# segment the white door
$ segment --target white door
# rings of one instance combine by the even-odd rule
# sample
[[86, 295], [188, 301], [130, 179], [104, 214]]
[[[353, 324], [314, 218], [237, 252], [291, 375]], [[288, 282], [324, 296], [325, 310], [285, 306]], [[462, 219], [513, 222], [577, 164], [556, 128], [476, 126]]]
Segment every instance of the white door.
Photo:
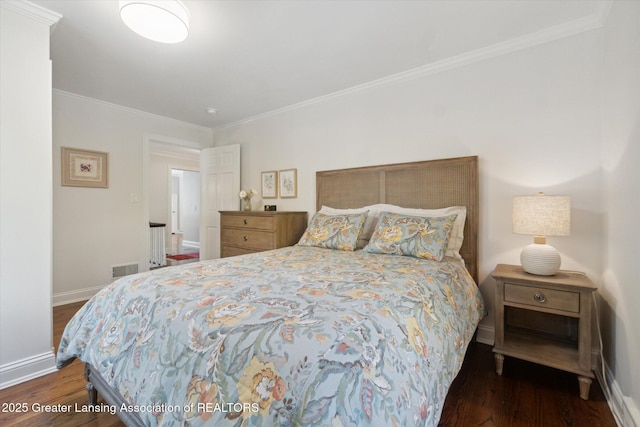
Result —
[[240, 145], [235, 145], [202, 149], [200, 159], [201, 185], [201, 216], [200, 239], [200, 260], [220, 258], [220, 219], [219, 210], [239, 210], [240, 172]]
[[172, 193], [171, 196], [171, 233], [175, 233], [179, 231], [179, 226], [178, 228], [179, 220], [179, 211], [178, 194]]

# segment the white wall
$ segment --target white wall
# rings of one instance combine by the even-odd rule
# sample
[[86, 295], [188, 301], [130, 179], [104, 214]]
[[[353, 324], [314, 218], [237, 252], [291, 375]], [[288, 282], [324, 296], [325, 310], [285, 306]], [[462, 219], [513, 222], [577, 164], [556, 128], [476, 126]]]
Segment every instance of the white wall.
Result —
[[0, 5], [0, 267], [0, 389], [55, 370], [55, 360], [52, 350], [51, 269], [52, 259], [51, 114], [51, 62], [49, 58], [49, 27], [60, 18], [23, 4], [4, 4]]
[[[353, 93], [217, 131], [215, 137], [216, 145], [242, 144], [242, 187], [259, 188], [261, 171], [298, 168], [299, 198], [274, 200], [280, 210], [297, 209], [315, 212], [315, 172], [320, 170], [470, 155], [480, 155], [480, 282], [487, 304], [492, 312], [494, 282], [489, 275], [497, 263], [519, 263], [519, 250], [531, 242], [531, 238], [511, 233], [511, 205], [513, 196], [544, 191], [549, 194], [569, 194], [572, 198], [572, 237], [548, 239], [563, 255], [563, 268], [587, 271], [593, 279], [598, 279], [602, 266], [601, 252], [592, 249], [602, 246], [601, 180], [599, 138], [599, 65], [601, 61], [597, 31], [582, 34], [435, 74], [430, 74]], [[482, 325], [494, 328], [491, 313]]]
[[[149, 263], [143, 259], [148, 242], [144, 233], [148, 233], [148, 195], [144, 193], [145, 178], [143, 173], [144, 165], [149, 163], [143, 142], [150, 135], [163, 135], [170, 139], [192, 141], [204, 147], [211, 145], [212, 133], [210, 129], [136, 111], [54, 90], [53, 101], [53, 248], [53, 282], [54, 304], [85, 299], [110, 282], [112, 275], [112, 266], [137, 263], [142, 271]], [[60, 183], [60, 146], [109, 152], [109, 189], [63, 187]]]
[[632, 426], [631, 417], [635, 418], [636, 425], [640, 425], [640, 333], [637, 328], [640, 323], [640, 283], [635, 266], [640, 250], [640, 175], [638, 168], [640, 164], [640, 2], [615, 2], [609, 17], [604, 34], [604, 54], [602, 110], [602, 160], [604, 175], [604, 248], [603, 285], [600, 290], [601, 302], [601, 317], [604, 329], [604, 356], [617, 383], [613, 385], [614, 392], [625, 396], [624, 425]]

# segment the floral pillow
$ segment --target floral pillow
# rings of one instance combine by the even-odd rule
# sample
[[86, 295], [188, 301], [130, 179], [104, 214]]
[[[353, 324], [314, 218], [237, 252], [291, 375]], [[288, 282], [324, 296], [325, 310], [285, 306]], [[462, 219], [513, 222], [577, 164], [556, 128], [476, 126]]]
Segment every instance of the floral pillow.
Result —
[[412, 256], [418, 258], [441, 261], [444, 256], [453, 225], [457, 215], [434, 217], [423, 217], [403, 215], [387, 212], [382, 212], [369, 243], [362, 251], [373, 253], [403, 255]]
[[355, 214], [339, 215], [328, 215], [318, 212], [314, 216], [305, 232], [302, 236], [298, 244], [302, 246], [311, 246], [348, 251], [354, 251], [360, 233], [364, 225], [367, 216], [367, 212]]

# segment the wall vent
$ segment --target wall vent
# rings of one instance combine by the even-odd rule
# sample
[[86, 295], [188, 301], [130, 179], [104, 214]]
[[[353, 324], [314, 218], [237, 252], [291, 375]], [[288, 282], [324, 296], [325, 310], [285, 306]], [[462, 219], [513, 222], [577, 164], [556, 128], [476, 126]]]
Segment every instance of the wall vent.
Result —
[[112, 276], [114, 279], [137, 273], [138, 273], [138, 264], [128, 264], [130, 265], [126, 265], [114, 266], [112, 268]]

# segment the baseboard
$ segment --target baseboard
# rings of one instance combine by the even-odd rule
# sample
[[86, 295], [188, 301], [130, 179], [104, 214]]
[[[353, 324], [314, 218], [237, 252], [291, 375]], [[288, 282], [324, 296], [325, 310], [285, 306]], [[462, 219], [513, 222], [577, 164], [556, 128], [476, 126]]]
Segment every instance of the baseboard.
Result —
[[634, 427], [640, 427], [640, 409], [631, 398], [623, 395], [623, 401], [624, 415], [623, 420], [628, 424], [624, 424], [625, 426]]
[[22, 383], [47, 374], [52, 373], [57, 371], [56, 364], [56, 360], [53, 351], [48, 352], [30, 357], [14, 362], [0, 366], [0, 390]]
[[608, 404], [619, 427], [640, 427], [640, 411], [633, 400], [623, 394], [619, 386], [608, 365], [604, 364], [605, 375], [603, 375], [601, 364], [598, 369], [594, 369], [597, 379], [601, 386]]
[[105, 285], [95, 287], [87, 288], [78, 290], [66, 292], [55, 293], [52, 298], [53, 306], [57, 306], [62, 305], [73, 303], [81, 301], [85, 301], [91, 298], [107, 285]]
[[495, 330], [493, 326], [479, 325], [477, 329], [476, 341], [480, 343], [485, 344], [492, 346], [494, 345]]

